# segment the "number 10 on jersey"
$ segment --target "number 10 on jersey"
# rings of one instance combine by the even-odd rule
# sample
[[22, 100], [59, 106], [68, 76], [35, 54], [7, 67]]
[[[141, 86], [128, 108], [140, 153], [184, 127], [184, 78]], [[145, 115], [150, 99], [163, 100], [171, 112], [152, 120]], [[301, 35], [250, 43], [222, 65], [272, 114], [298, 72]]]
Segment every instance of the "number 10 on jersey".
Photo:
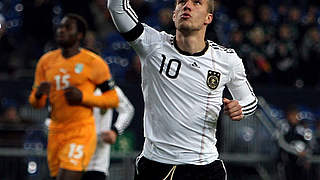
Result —
[[[172, 79], [176, 79], [178, 77], [181, 66], [181, 61], [176, 59], [170, 59], [167, 65], [165, 73], [166, 76]], [[164, 55], [162, 55], [162, 60], [160, 68], [159, 73], [162, 74], [165, 64], [166, 60], [166, 56]], [[174, 69], [170, 67], [173, 65], [175, 64], [176, 68]]]

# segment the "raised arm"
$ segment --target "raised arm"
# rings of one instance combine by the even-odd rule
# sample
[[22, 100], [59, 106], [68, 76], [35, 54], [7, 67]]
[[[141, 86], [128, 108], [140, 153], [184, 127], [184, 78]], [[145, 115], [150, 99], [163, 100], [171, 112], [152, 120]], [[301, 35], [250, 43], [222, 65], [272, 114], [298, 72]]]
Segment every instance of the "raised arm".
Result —
[[139, 56], [142, 63], [151, 52], [156, 49], [161, 47], [160, 43], [163, 39], [161, 33], [153, 28], [145, 24], [140, 23], [135, 13], [132, 9], [129, 3], [129, 0], [108, 0], [108, 7], [113, 20], [116, 27], [124, 39], [129, 42], [129, 43]]
[[138, 20], [138, 18], [136, 14], [131, 7], [129, 3], [129, 0], [108, 0], [107, 6], [109, 10], [112, 17], [114, 23], [116, 27], [123, 37], [128, 41], [132, 41], [136, 39], [141, 35], [143, 31], [143, 27], [142, 25]]

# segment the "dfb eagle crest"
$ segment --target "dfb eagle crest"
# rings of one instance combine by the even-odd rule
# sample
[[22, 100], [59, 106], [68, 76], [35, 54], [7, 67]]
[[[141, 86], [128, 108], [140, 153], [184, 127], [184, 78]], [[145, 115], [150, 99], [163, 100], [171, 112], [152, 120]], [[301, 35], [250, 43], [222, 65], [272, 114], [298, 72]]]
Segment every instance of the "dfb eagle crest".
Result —
[[208, 71], [207, 80], [207, 85], [210, 89], [214, 90], [218, 87], [220, 80], [221, 73], [214, 71], [210, 70]]

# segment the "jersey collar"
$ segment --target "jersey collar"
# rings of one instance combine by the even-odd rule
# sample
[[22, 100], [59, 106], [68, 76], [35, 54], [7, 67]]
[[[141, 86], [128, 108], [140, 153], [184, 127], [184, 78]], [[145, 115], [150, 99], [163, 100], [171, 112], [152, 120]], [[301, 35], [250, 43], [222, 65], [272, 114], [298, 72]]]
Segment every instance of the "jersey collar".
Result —
[[204, 55], [207, 50], [209, 46], [209, 45], [208, 41], [205, 41], [205, 45], [206, 44], [204, 49], [202, 51], [194, 53], [195, 54], [192, 54], [188, 52], [181, 50], [178, 46], [176, 41], [176, 37], [174, 37], [174, 46], [178, 51], [180, 53], [187, 56], [200, 56]]

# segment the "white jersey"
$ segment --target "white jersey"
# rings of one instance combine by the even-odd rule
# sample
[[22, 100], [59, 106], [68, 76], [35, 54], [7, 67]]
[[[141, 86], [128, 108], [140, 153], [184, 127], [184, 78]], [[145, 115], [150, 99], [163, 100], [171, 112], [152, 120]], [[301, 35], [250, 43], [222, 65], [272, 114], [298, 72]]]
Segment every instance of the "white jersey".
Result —
[[239, 101], [244, 115], [251, 115], [255, 110], [257, 106], [257, 100], [246, 78], [245, 70], [242, 61], [232, 49], [227, 49], [218, 45], [211, 41], [206, 41], [206, 48], [202, 51], [194, 54], [190, 54], [179, 49], [175, 41], [175, 37], [164, 32], [160, 32], [144, 24], [143, 25], [136, 21], [135, 17], [125, 1], [113, 0], [108, 0], [108, 6], [111, 14], [118, 29], [129, 42], [140, 57], [142, 69], [142, 87], [145, 104], [144, 123], [144, 130], [145, 140], [142, 155], [149, 159], [162, 163], [173, 164], [194, 164], [199, 165], [208, 164], [218, 159], [218, 152], [216, 148], [216, 126], [222, 103], [223, 90], [227, 86], [233, 98]]
[[[95, 153], [90, 162], [87, 168], [87, 171], [99, 171], [108, 174], [108, 172], [110, 161], [110, 144], [103, 142], [100, 136], [99, 136], [101, 132], [105, 131], [110, 130], [112, 122], [113, 114], [113, 109], [108, 109], [103, 115], [100, 108], [93, 108], [96, 126], [96, 130], [98, 135], [98, 142]], [[130, 123], [134, 114], [134, 107], [118, 86], [114, 86], [116, 91], [119, 99], [119, 105], [116, 109], [118, 113], [117, 119], [114, 125], [120, 135], [127, 127]], [[96, 95], [101, 95], [101, 92], [98, 88], [95, 92]]]

